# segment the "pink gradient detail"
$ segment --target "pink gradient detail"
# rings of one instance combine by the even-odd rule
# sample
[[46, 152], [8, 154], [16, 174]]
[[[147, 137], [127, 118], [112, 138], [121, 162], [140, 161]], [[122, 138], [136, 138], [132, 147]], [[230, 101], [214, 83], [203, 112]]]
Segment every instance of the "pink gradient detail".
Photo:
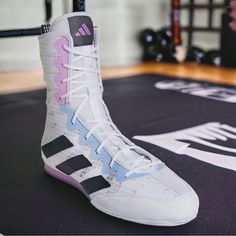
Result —
[[79, 182], [74, 179], [70, 176], [63, 174], [63, 173], [52, 168], [47, 165], [45, 165], [44, 168], [46, 172], [54, 177], [67, 183], [72, 185], [77, 188], [80, 184]]
[[75, 179], [68, 175], [66, 175], [63, 173], [45, 164], [44, 167], [45, 171], [50, 175], [58, 179], [71, 185], [79, 190], [90, 200], [91, 200], [90, 196], [88, 195], [82, 186], [79, 182], [80, 181], [75, 180]]
[[79, 31], [84, 37], [86, 34], [86, 33], [83, 28], [80, 28]]
[[78, 32], [74, 35], [78, 37], [79, 36], [81, 36], [79, 32]]
[[231, 22], [230, 23], [229, 25], [230, 27], [233, 31], [236, 31], [236, 21], [235, 20]]
[[62, 64], [64, 63], [68, 63], [69, 58], [69, 54], [68, 53], [63, 47], [63, 45], [69, 46], [69, 41], [66, 37], [62, 37], [56, 41], [54, 45], [54, 46], [57, 51], [59, 55], [57, 59], [54, 61], [54, 65], [58, 68], [58, 74], [55, 76], [54, 81], [58, 89], [55, 95], [56, 101], [57, 99], [58, 104], [65, 104], [66, 102], [66, 98], [61, 99], [59, 98], [67, 92], [67, 87], [66, 83], [63, 83], [61, 82], [62, 80], [67, 78], [68, 76], [68, 69], [63, 67]]
[[236, 10], [232, 11], [229, 15], [234, 19], [232, 20], [236, 20]]
[[86, 24], [83, 24], [82, 26], [85, 31], [87, 34], [87, 35], [91, 35], [91, 33]]

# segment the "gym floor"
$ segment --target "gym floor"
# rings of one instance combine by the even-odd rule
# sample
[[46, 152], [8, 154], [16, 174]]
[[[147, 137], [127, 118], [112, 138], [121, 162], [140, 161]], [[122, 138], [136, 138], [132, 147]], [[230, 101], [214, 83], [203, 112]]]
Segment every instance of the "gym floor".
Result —
[[[0, 232], [7, 235], [19, 234], [24, 235], [82, 235], [86, 234], [113, 235], [134, 235], [138, 234], [147, 235], [230, 235], [236, 233], [235, 218], [236, 206], [234, 197], [236, 193], [235, 156], [235, 135], [236, 131], [235, 110], [235, 87], [227, 86], [215, 86], [216, 83], [236, 85], [236, 70], [192, 64], [178, 64], [151, 63], [123, 67], [107, 68], [102, 69], [103, 79], [118, 78], [104, 81], [104, 99], [114, 121], [123, 133], [134, 142], [162, 160], [176, 173], [193, 187], [200, 199], [200, 205], [198, 217], [186, 225], [175, 227], [152, 227], [120, 220], [95, 210], [81, 193], [76, 189], [53, 178], [43, 171], [40, 148], [40, 144], [43, 132], [46, 111], [45, 100], [45, 89], [38, 89], [44, 87], [42, 71], [26, 71], [0, 72], [1, 86], [1, 102], [0, 143], [4, 144], [0, 147], [0, 165], [3, 171], [0, 172], [1, 187], [5, 190], [1, 192], [0, 212], [5, 216], [0, 218]], [[194, 94], [162, 89], [156, 85], [176, 81], [183, 83], [188, 87], [188, 78], [197, 79], [198, 95]], [[190, 142], [190, 148], [183, 148], [183, 152], [177, 153], [164, 141], [165, 148], [160, 137], [164, 134], [171, 141], [176, 139], [179, 146], [186, 142]], [[180, 136], [187, 131], [199, 136], [198, 142], [187, 141]], [[145, 140], [149, 135], [154, 135], [156, 142]], [[198, 96], [206, 91], [215, 91], [205, 96]], [[207, 133], [206, 142], [202, 142], [201, 136]], [[228, 128], [231, 132], [225, 132], [224, 127]], [[18, 93], [26, 90], [33, 92]], [[215, 83], [203, 83], [199, 80]], [[177, 136], [172, 136], [175, 131]]]
[[[103, 79], [109, 79], [121, 77], [138, 74], [145, 73], [157, 73], [165, 75], [169, 75], [173, 76], [191, 78], [196, 79], [231, 85], [236, 85], [236, 70], [220, 67], [219, 68], [211, 66], [204, 65], [200, 65], [193, 63], [174, 64], [166, 63], [148, 63], [142, 64], [128, 66], [118, 67], [103, 67], [102, 70]], [[3, 94], [27, 91], [38, 89], [44, 87], [43, 75], [41, 70], [31, 70], [29, 71], [0, 72], [1, 85], [0, 88], [0, 93]]]

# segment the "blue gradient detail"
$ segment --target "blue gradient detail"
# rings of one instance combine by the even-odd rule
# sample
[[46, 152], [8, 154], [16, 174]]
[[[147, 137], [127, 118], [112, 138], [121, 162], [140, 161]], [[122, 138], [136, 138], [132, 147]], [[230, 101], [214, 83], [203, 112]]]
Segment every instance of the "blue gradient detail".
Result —
[[[96, 137], [95, 137], [92, 133], [88, 139], [85, 138], [86, 134], [90, 131], [85, 127], [84, 123], [85, 123], [81, 117], [76, 119], [76, 123], [72, 124], [72, 120], [74, 113], [74, 111], [66, 105], [60, 105], [60, 110], [68, 115], [67, 126], [68, 131], [79, 130], [80, 132], [79, 144], [82, 145], [87, 145], [89, 144], [91, 148], [90, 157], [91, 159], [100, 160], [103, 162], [103, 167], [102, 172], [104, 175], [108, 174], [113, 171], [116, 171], [116, 179], [119, 183], [120, 182], [127, 180], [131, 178], [138, 177], [146, 175], [146, 173], [141, 173], [139, 174], [135, 173], [131, 174], [127, 177], [124, 176], [130, 171], [118, 163], [115, 161], [111, 167], [110, 166], [111, 160], [112, 162], [112, 158], [111, 156], [104, 147], [100, 150], [99, 154], [96, 153], [96, 150], [100, 144], [100, 143]], [[162, 168], [159, 164], [157, 168]]]

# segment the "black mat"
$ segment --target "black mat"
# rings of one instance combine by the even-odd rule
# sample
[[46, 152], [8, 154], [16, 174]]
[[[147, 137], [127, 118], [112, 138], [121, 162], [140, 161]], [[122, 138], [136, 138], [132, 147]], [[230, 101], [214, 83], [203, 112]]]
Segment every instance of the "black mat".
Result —
[[[96, 210], [79, 191], [47, 175], [43, 170], [43, 166], [40, 155], [40, 144], [44, 126], [45, 114], [45, 90], [0, 96], [0, 135], [0, 188], [0, 232], [4, 234], [236, 234], [236, 172], [232, 170], [218, 167], [184, 155], [178, 155], [170, 151], [142, 141], [133, 140], [138, 144], [147, 149], [152, 153], [157, 156], [184, 179], [191, 184], [198, 194], [200, 199], [200, 211], [197, 219], [188, 224], [177, 227], [157, 227], [145, 226], [120, 220], [104, 214]], [[236, 103], [217, 100], [220, 96], [226, 97], [230, 94], [236, 93], [236, 89], [226, 86], [221, 86], [222, 90], [214, 99], [184, 94], [179, 91], [158, 89], [153, 86], [158, 81], [174, 80], [174, 78], [151, 74], [107, 81], [104, 82], [105, 92], [105, 99], [114, 121], [125, 135], [131, 138], [135, 135], [145, 135], [166, 133], [191, 127], [210, 122], [220, 122], [236, 128]], [[236, 140], [224, 143], [236, 149]], [[206, 88], [214, 85], [206, 83], [199, 84]], [[236, 153], [229, 154], [236, 158]]]

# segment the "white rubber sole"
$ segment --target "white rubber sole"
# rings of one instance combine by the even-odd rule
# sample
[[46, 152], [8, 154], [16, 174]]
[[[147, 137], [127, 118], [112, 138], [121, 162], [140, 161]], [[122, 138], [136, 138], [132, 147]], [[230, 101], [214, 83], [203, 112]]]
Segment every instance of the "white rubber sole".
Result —
[[180, 221], [170, 222], [162, 221], [164, 222], [146, 221], [140, 220], [138, 219], [130, 218], [119, 215], [114, 212], [110, 212], [110, 211], [99, 206], [92, 202], [91, 199], [79, 182], [73, 178], [67, 175], [66, 175], [59, 171], [45, 164], [44, 168], [47, 173], [52, 176], [59, 180], [67, 183], [71, 185], [81, 191], [90, 201], [93, 206], [97, 209], [107, 214], [120, 219], [136, 223], [153, 226], [166, 226], [171, 227], [183, 225], [191, 221], [196, 218], [197, 215], [192, 217], [193, 218], [184, 219]]

